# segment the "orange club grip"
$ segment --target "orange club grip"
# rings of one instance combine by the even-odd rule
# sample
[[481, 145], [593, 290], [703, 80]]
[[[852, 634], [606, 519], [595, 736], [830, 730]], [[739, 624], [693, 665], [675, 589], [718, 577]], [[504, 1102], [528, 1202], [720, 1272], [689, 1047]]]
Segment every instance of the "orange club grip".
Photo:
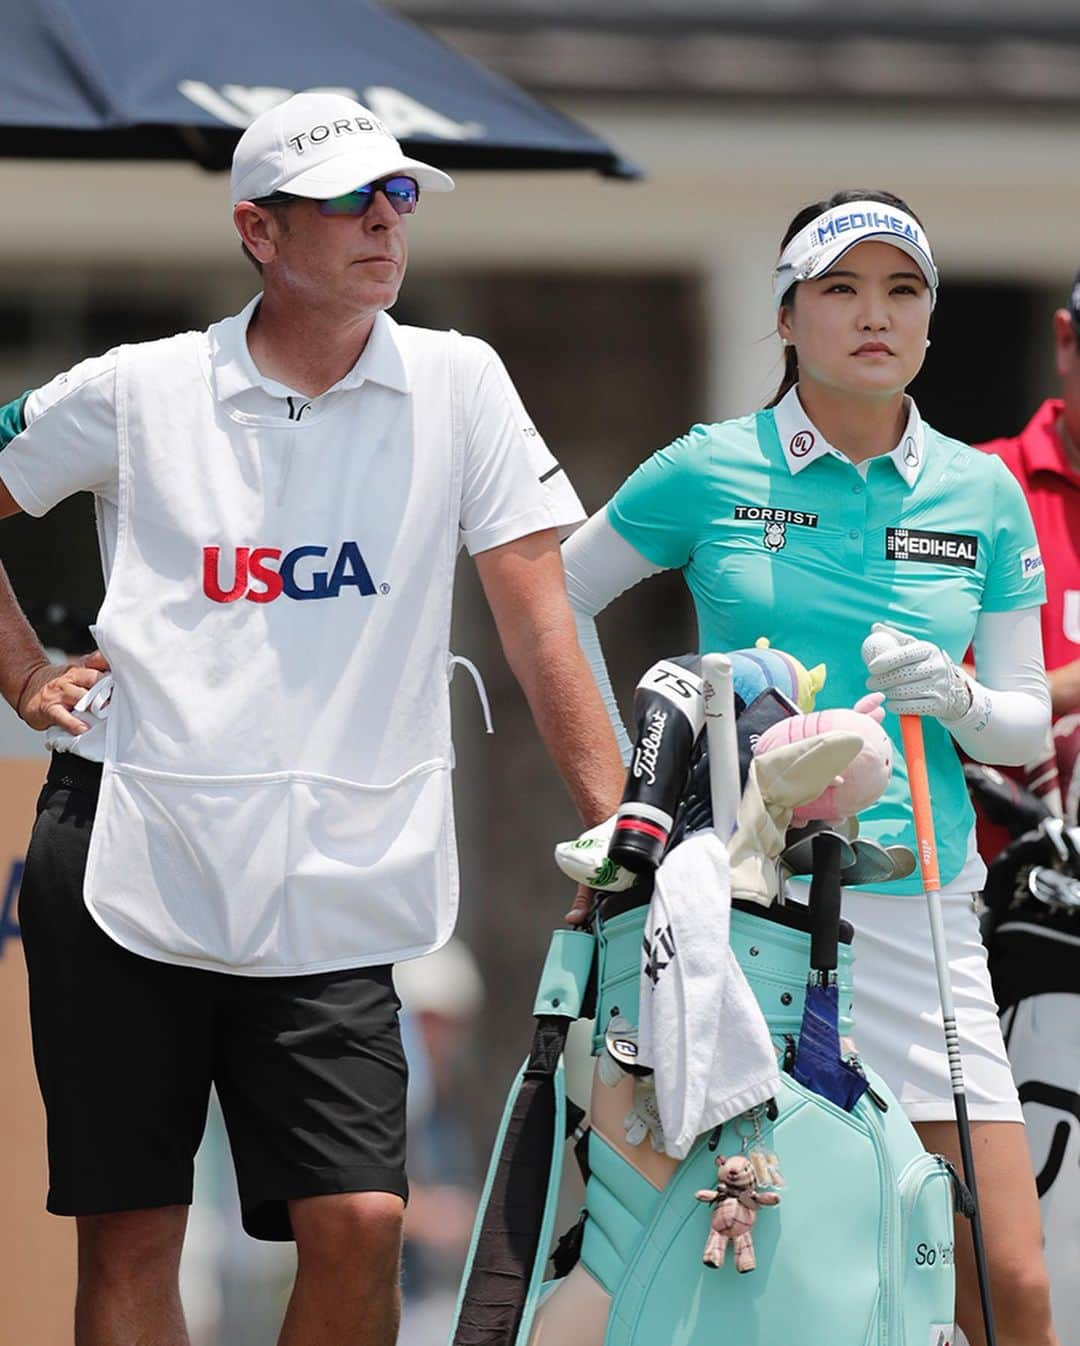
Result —
[[917, 843], [918, 858], [924, 890], [940, 890], [940, 880], [929, 784], [921, 719], [914, 715], [900, 715], [900, 722], [904, 754], [907, 767]]

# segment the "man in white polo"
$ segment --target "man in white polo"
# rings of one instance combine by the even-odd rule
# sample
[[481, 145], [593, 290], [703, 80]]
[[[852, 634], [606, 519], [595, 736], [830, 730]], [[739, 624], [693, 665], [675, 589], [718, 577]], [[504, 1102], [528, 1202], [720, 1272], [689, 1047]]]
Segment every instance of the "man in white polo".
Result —
[[614, 739], [579, 647], [565, 593], [557, 534], [584, 517], [574, 492], [530, 424], [498, 356], [480, 340], [397, 325], [387, 316], [406, 270], [405, 222], [423, 192], [451, 190], [448, 176], [408, 157], [368, 110], [340, 95], [302, 94], [258, 118], [237, 144], [232, 173], [233, 218], [244, 248], [262, 273], [263, 293], [241, 313], [202, 332], [121, 348], [80, 365], [25, 401], [19, 432], [0, 455], [0, 514], [42, 514], [76, 490], [94, 493], [107, 591], [95, 630], [103, 658], [89, 667], [51, 668], [4, 583], [0, 592], [0, 689], [27, 722], [50, 730], [54, 756], [27, 859], [20, 910], [29, 973], [35, 1056], [49, 1122], [50, 1210], [79, 1218], [78, 1346], [180, 1346], [187, 1341], [175, 1277], [210, 1084], [216, 1085], [228, 1124], [247, 1231], [260, 1238], [296, 1238], [300, 1268], [280, 1339], [283, 1346], [387, 1346], [396, 1339], [398, 1254], [404, 1197], [404, 1070], [390, 967], [448, 939], [457, 911], [457, 880], [450, 792], [449, 631], [454, 562], [462, 542], [475, 558], [508, 660], [525, 690], [536, 722], [587, 825], [610, 815], [621, 793], [622, 769]]

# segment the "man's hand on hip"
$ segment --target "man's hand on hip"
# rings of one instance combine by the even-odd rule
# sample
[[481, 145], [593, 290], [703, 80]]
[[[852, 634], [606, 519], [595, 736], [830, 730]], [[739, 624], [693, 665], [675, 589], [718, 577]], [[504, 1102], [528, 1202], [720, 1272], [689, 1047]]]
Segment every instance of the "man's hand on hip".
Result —
[[110, 669], [101, 652], [95, 651], [74, 663], [62, 665], [43, 664], [30, 675], [18, 699], [17, 713], [32, 729], [45, 730], [55, 725], [77, 736], [91, 727], [71, 713], [71, 709]]

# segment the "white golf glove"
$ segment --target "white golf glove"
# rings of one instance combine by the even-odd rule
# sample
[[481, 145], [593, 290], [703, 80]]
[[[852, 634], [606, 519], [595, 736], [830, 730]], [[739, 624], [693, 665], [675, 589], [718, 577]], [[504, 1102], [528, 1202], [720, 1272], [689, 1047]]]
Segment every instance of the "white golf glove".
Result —
[[932, 716], [945, 723], [955, 723], [967, 713], [973, 703], [970, 685], [962, 671], [943, 650], [930, 642], [913, 638], [883, 623], [875, 623], [863, 644], [861, 653], [870, 675], [866, 682], [869, 691], [886, 693], [885, 710], [898, 715]]
[[632, 1109], [625, 1116], [623, 1123], [628, 1143], [633, 1146], [639, 1146], [648, 1134], [654, 1152], [665, 1153], [665, 1138], [659, 1111], [654, 1078], [635, 1078]]

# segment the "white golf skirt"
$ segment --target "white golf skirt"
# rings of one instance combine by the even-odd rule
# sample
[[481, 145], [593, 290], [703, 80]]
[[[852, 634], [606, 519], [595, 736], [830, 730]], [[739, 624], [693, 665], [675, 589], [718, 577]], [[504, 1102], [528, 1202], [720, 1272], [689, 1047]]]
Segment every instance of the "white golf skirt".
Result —
[[[860, 1056], [884, 1078], [912, 1122], [951, 1121], [955, 1117], [926, 900], [921, 897], [845, 889], [842, 915], [854, 925], [854, 1039]], [[969, 1117], [974, 1121], [1024, 1121], [1007, 1055], [971, 893], [944, 893], [941, 900]], [[804, 902], [807, 889], [792, 883], [792, 896]]]

